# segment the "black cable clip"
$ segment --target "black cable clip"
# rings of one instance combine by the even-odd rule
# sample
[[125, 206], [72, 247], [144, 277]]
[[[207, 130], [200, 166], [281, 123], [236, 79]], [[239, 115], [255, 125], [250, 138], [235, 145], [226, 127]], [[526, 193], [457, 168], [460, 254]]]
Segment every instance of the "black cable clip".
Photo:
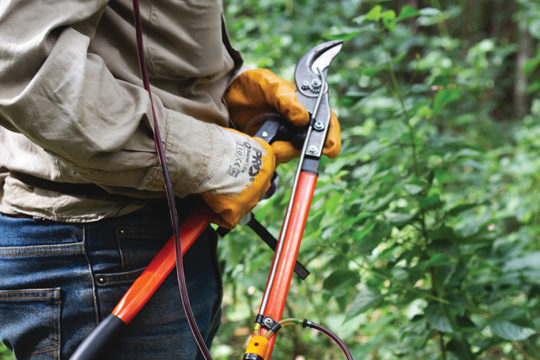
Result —
[[272, 318], [268, 316], [264, 316], [260, 314], [258, 314], [256, 318], [255, 322], [259, 324], [263, 327], [275, 333], [276, 333], [281, 329], [281, 325], [276, 321]]

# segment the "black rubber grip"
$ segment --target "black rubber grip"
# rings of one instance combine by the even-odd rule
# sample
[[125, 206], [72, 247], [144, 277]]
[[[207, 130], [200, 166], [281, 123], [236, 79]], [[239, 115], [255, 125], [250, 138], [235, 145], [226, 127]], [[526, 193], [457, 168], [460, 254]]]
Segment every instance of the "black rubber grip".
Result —
[[262, 357], [256, 354], [251, 353], [247, 353], [245, 354], [244, 355], [243, 360], [265, 360]]
[[127, 325], [121, 319], [111, 313], [99, 324], [79, 346], [69, 360], [95, 360], [103, 358], [103, 354], [113, 345], [126, 327]]

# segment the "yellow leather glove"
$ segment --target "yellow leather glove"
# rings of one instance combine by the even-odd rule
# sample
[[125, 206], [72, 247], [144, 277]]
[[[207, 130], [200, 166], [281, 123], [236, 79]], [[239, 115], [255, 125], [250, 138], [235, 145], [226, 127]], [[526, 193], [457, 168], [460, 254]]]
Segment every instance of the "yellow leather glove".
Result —
[[212, 190], [202, 193], [202, 198], [218, 216], [213, 222], [223, 227], [231, 229], [235, 227], [243, 216], [253, 209], [269, 188], [276, 164], [273, 151], [269, 144], [260, 139], [252, 137], [232, 129], [223, 128], [224, 141], [235, 145], [231, 147], [232, 151], [224, 152], [219, 166], [214, 175], [217, 179], [212, 182]]
[[[279, 77], [267, 69], [255, 69], [243, 72], [232, 82], [224, 97], [229, 109], [230, 116], [237, 129], [250, 135], [254, 135], [266, 118], [261, 114], [276, 112], [296, 126], [301, 127], [309, 124], [310, 114], [296, 98], [296, 89], [294, 84]], [[322, 153], [332, 159], [339, 154], [341, 147], [340, 127], [337, 117], [332, 113], [327, 139]], [[276, 141], [271, 145], [276, 158], [277, 164], [287, 162], [294, 158], [299, 156], [300, 152], [290, 142]]]

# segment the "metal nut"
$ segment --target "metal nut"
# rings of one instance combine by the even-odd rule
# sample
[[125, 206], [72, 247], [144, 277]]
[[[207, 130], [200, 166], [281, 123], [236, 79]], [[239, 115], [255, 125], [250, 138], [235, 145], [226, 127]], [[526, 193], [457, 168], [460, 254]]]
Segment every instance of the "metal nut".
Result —
[[320, 121], [316, 121], [313, 126], [314, 129], [318, 131], [321, 131], [325, 129], [325, 125]]
[[319, 79], [316, 78], [311, 81], [311, 86], [312, 90], [316, 91], [320, 90], [322, 83]]

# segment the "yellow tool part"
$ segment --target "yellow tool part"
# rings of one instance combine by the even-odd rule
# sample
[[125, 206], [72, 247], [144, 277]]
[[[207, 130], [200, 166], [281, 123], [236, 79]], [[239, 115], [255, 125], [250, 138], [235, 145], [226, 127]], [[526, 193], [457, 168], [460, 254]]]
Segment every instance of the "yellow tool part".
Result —
[[[246, 355], [252, 355], [247, 357], [249, 359], [254, 359], [259, 357], [264, 360], [266, 354], [269, 340], [263, 336], [253, 336], [250, 340], [246, 349], [244, 359], [246, 359]], [[256, 354], [256, 357], [252, 356]]]

